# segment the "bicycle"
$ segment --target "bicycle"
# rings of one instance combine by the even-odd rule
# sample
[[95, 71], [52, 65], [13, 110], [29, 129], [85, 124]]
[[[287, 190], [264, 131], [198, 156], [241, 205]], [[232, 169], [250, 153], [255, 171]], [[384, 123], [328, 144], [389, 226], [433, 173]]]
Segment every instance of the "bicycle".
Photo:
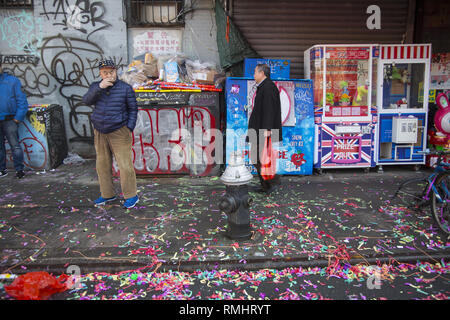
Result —
[[448, 236], [450, 235], [450, 163], [444, 162], [443, 157], [450, 154], [450, 151], [426, 151], [421, 153], [425, 155], [437, 155], [438, 157], [434, 170], [427, 178], [418, 178], [408, 180], [402, 183], [392, 198], [394, 200], [398, 196], [407, 207], [414, 207], [420, 209], [426, 206], [430, 206], [433, 219], [442, 233]]

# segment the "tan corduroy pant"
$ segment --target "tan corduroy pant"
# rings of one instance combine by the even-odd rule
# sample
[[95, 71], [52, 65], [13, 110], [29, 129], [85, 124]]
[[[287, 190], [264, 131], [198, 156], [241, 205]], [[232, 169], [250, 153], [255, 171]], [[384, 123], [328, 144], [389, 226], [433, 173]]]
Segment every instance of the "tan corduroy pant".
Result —
[[101, 196], [104, 198], [110, 198], [115, 196], [113, 184], [112, 165], [112, 154], [118, 165], [120, 173], [120, 180], [122, 192], [125, 199], [134, 197], [137, 193], [136, 176], [132, 159], [132, 132], [125, 126], [117, 130], [107, 134], [101, 133], [94, 129], [94, 143], [96, 151], [96, 166], [100, 187]]

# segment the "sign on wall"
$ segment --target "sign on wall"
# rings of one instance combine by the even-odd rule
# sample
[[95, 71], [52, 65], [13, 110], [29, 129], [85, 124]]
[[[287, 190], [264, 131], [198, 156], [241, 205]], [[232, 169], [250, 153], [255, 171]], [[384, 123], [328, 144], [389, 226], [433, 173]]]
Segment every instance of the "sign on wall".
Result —
[[151, 53], [155, 55], [166, 54], [173, 54], [181, 51], [182, 41], [182, 30], [158, 29], [136, 29], [131, 29], [132, 49], [132, 57], [138, 56], [147, 53]]
[[431, 75], [430, 90], [450, 89], [450, 53], [438, 53], [432, 55], [432, 60], [430, 74]]

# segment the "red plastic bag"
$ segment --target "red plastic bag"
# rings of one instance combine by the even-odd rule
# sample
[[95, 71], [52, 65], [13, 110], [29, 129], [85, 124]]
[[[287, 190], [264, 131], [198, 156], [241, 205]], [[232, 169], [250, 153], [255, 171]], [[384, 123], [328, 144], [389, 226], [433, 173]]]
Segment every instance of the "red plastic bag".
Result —
[[269, 138], [265, 139], [264, 146], [261, 156], [261, 175], [264, 180], [270, 180], [274, 178], [276, 173], [276, 153], [273, 149], [271, 137], [267, 137]]
[[68, 289], [65, 282], [70, 277], [64, 274], [57, 278], [54, 277], [46, 272], [31, 272], [20, 276], [14, 280], [12, 284], [4, 287], [8, 295], [9, 295], [19, 300], [45, 300], [55, 293], [62, 292]]

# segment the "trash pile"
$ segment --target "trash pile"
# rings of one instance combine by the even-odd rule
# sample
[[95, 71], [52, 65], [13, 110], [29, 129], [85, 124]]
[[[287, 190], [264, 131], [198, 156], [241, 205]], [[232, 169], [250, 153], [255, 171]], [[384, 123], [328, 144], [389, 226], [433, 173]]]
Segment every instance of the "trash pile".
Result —
[[65, 165], [78, 164], [83, 164], [86, 160], [81, 157], [77, 154], [69, 152], [68, 153], [67, 157], [63, 160], [63, 162]]
[[7, 294], [12, 297], [18, 300], [46, 300], [52, 296], [53, 294], [63, 292], [70, 288], [70, 277], [64, 274], [58, 277], [58, 278], [44, 271], [37, 272], [32, 272], [16, 277], [12, 284], [4, 287]]
[[213, 63], [196, 60], [195, 61], [188, 59], [184, 54], [170, 54], [155, 56], [151, 53], [147, 53], [134, 58], [125, 72], [120, 75], [121, 80], [131, 85], [135, 90], [176, 91], [223, 91], [218, 87], [225, 78], [225, 75], [220, 72]]

